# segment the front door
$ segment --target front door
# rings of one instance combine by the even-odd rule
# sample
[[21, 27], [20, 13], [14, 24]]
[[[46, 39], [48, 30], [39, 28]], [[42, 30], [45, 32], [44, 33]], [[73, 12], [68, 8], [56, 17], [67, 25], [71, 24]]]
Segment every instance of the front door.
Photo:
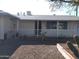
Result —
[[41, 21], [35, 21], [35, 35], [41, 35]]

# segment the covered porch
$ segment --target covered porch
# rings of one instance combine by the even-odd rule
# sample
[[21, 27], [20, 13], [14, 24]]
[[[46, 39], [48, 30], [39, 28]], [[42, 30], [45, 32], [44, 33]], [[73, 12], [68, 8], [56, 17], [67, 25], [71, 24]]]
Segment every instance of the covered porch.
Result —
[[19, 29], [20, 27], [19, 32], [21, 35], [32, 36], [36, 36], [45, 35], [47, 37], [73, 37], [73, 35], [75, 35], [79, 36], [79, 22], [77, 21], [57, 21], [59, 20], [53, 21], [48, 20], [50, 21], [42, 21], [38, 20], [40, 21], [33, 20], [35, 21], [27, 20], [29, 21], [23, 20], [25, 21], [20, 21], [19, 25], [20, 23], [20, 25]]

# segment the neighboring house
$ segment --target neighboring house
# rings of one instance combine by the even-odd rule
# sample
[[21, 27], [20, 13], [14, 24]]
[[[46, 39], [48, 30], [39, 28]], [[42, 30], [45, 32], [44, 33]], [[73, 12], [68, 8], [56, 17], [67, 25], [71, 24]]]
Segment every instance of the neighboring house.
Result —
[[[79, 36], [79, 17], [75, 16], [66, 16], [52, 15], [23, 15], [25, 16], [21, 15], [20, 17], [20, 15], [15, 17], [15, 16], [8, 14], [4, 12], [5, 13], [0, 13], [0, 39], [4, 39], [6, 33], [8, 37], [12, 37], [11, 36], [16, 34], [17, 32], [21, 35], [31, 36], [40, 35], [44, 33], [47, 35], [45, 36], [52, 37], [71, 37], [75, 34]], [[5, 14], [7, 15], [2, 15]], [[2, 12], [1, 10], [0, 12]]]
[[11, 37], [14, 33], [15, 35], [15, 33], [17, 30], [16, 24], [17, 26], [17, 20], [20, 19], [12, 15], [1, 10], [0, 11], [0, 39], [4, 39], [4, 36], [5, 38], [7, 34], [7, 37]]

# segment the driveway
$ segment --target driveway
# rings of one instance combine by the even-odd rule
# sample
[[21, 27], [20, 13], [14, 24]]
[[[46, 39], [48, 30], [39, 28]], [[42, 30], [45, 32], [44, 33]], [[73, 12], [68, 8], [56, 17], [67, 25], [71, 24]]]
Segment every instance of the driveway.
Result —
[[[28, 45], [27, 47], [29, 47], [29, 45], [30, 45], [35, 46], [35, 45], [41, 45], [39, 47], [40, 47], [42, 47], [43, 48], [42, 44], [43, 45], [49, 45], [45, 48], [47, 49], [48, 48], [49, 48], [50, 45], [52, 45], [51, 48], [55, 50], [52, 50], [57, 52], [54, 53], [57, 53], [51, 56], [53, 56], [59, 53], [60, 56], [60, 53], [58, 52], [57, 51], [56, 44], [55, 46], [56, 42], [50, 40], [46, 41], [34, 40], [28, 39], [30, 40], [17, 39], [10, 39], [8, 40], [0, 40], [0, 59], [7, 59], [14, 53], [16, 49], [22, 45]], [[36, 46], [37, 48], [39, 46]], [[46, 49], [43, 49], [43, 51], [44, 50]], [[25, 48], [24, 47], [24, 49], [25, 49]], [[37, 49], [37, 50], [38, 50], [39, 49]], [[48, 51], [49, 50], [47, 50], [47, 51]], [[45, 51], [45, 53], [46, 53], [46, 52]], [[52, 52], [52, 53], [53, 53], [54, 52]], [[57, 56], [58, 58], [58, 55]]]
[[10, 58], [11, 59], [65, 59], [60, 53], [57, 49], [56, 46], [57, 45], [23, 45], [19, 47]]

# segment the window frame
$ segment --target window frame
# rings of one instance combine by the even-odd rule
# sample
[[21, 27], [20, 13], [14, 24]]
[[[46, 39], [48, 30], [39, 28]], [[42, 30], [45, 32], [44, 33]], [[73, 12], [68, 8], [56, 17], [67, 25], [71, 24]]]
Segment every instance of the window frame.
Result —
[[[66, 21], [47, 21], [46, 26], [47, 29], [68, 29], [68, 22]], [[60, 26], [61, 26], [61, 27], [60, 28]]]
[[[67, 29], [68, 27], [68, 22], [66, 21], [59, 21], [58, 29]], [[61, 27], [60, 28], [60, 26], [61, 26]]]
[[47, 27], [45, 28], [50, 29], [57, 29], [57, 21], [47, 21]]

